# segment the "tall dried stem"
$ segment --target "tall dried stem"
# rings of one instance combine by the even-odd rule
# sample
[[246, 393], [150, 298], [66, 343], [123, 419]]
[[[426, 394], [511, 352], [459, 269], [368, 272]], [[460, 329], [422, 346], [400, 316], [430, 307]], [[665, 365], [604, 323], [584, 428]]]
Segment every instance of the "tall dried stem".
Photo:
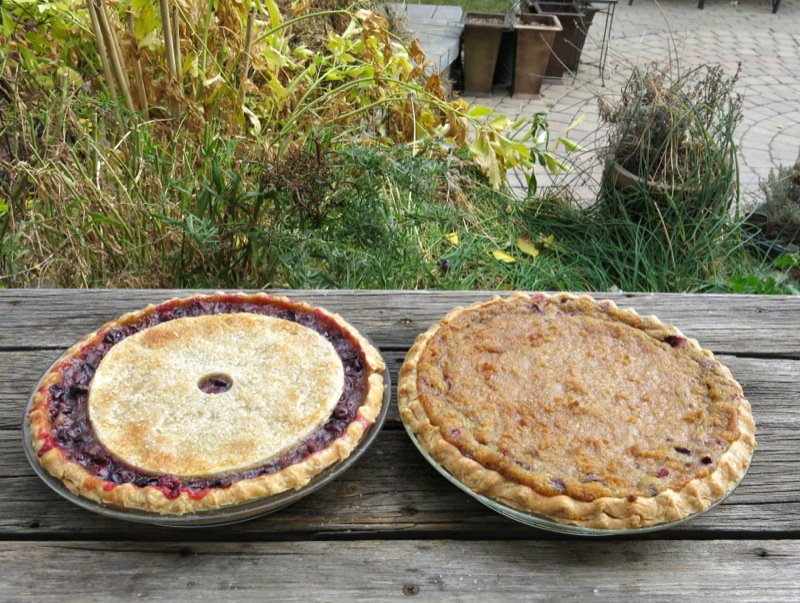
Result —
[[128, 107], [133, 112], [135, 109], [124, 67], [120, 46], [114, 30], [111, 26], [107, 11], [103, 0], [95, 0], [95, 10], [105, 43], [107, 53], [110, 57], [111, 61], [111, 68], [118, 86], [122, 93]]
[[172, 33], [171, 20], [169, 8], [168, 4], [168, 0], [159, 0], [160, 10], [162, 21], [164, 44], [167, 66], [171, 77], [177, 80], [177, 74], [175, 57], [174, 52], [174, 41]]
[[[145, 116], [149, 111], [148, 102], [144, 82], [141, 61], [137, 52], [137, 54], [134, 60], [134, 66], [135, 80], [140, 109], [144, 112]], [[134, 16], [132, 11], [128, 10], [127, 13], [127, 27], [130, 38], [135, 44], [134, 23]]]
[[100, 56], [103, 68], [104, 76], [110, 93], [113, 99], [117, 99], [117, 94], [116, 87], [113, 75], [111, 70], [110, 61], [102, 32], [96, 11], [94, 0], [87, 0], [87, 5], [89, 12], [92, 27], [98, 52]]
[[248, 79], [248, 74], [251, 63], [251, 52], [253, 40], [254, 11], [252, 8], [248, 14], [244, 47], [244, 59], [242, 69], [240, 76], [238, 103], [239, 107], [243, 106], [246, 86]]
[[173, 6], [173, 17], [171, 26], [172, 30], [172, 34], [173, 55], [175, 63], [175, 75], [179, 91], [182, 91], [182, 59], [180, 43], [180, 26], [179, 7], [176, 2]]

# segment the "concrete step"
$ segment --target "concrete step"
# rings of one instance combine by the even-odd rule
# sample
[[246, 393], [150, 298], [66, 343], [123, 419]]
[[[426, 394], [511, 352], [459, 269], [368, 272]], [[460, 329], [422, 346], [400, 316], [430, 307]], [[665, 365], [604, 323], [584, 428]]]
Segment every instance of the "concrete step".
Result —
[[460, 51], [460, 40], [463, 29], [461, 22], [463, 11], [461, 6], [421, 4], [392, 3], [388, 5], [394, 14], [403, 19], [410, 34], [419, 40], [421, 46], [432, 66], [437, 72], [446, 76], [451, 65], [458, 59]]

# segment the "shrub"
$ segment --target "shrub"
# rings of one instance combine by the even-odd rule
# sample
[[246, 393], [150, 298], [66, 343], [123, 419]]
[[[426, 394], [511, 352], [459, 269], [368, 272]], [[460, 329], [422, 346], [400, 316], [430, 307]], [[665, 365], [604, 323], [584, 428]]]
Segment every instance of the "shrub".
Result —
[[661, 221], [669, 221], [683, 216], [700, 217], [710, 214], [721, 216], [728, 212], [732, 203], [738, 200], [738, 171], [734, 130], [741, 118], [741, 97], [733, 91], [739, 72], [727, 78], [719, 66], [702, 65], [682, 73], [667, 70], [654, 64], [644, 68], [635, 67], [618, 100], [611, 102], [600, 99], [600, 117], [610, 125], [607, 154], [608, 162], [603, 181], [602, 191], [624, 192], [629, 195], [628, 211], [651, 213], [643, 204], [655, 202], [658, 210], [668, 212], [669, 217], [661, 216]]
[[754, 210], [751, 221], [755, 222], [766, 238], [780, 245], [787, 246], [793, 245], [800, 246], [800, 157], [793, 166], [781, 166], [771, 171], [766, 182], [762, 183], [761, 188], [766, 200]]

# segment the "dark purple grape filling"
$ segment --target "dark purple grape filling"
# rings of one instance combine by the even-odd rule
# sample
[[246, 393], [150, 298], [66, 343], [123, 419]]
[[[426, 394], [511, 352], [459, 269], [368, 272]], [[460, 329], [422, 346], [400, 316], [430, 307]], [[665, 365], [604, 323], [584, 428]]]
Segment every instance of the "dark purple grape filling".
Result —
[[198, 388], [205, 393], [210, 394], [219, 394], [230, 390], [233, 384], [231, 377], [223, 374], [215, 374], [204, 377], [198, 384]]
[[560, 493], [564, 493], [567, 488], [566, 483], [562, 479], [554, 477], [550, 477], [550, 482]]
[[680, 347], [687, 343], [687, 339], [685, 337], [677, 335], [669, 335], [664, 338], [664, 341], [668, 344], [673, 348]]
[[[355, 420], [360, 400], [366, 390], [366, 376], [359, 345], [322, 312], [297, 310], [278, 299], [262, 303], [245, 303], [229, 295], [212, 300], [193, 300], [189, 302], [166, 302], [134, 324], [122, 326], [105, 332], [96, 343], [89, 345], [67, 364], [59, 368], [62, 376], [62, 382], [49, 386], [49, 412], [53, 427], [47, 444], [40, 450], [41, 455], [54, 446], [60, 447], [70, 459], [84, 467], [88, 471], [110, 483], [109, 488], [116, 484], [132, 483], [138, 486], [155, 486], [169, 498], [175, 498], [185, 491], [194, 496], [202, 496], [209, 488], [225, 488], [237, 481], [277, 472], [328, 446], [331, 442], [342, 435], [349, 424]], [[127, 465], [112, 454], [100, 443], [93, 431], [88, 415], [88, 396], [91, 380], [99, 363], [111, 347], [136, 332], [180, 317], [239, 312], [248, 312], [289, 320], [313, 329], [330, 341], [341, 360], [344, 368], [345, 378], [342, 394], [328, 421], [297, 446], [280, 457], [260, 467], [241, 472], [218, 475], [210, 478], [182, 479], [173, 475], [150, 475]], [[223, 375], [213, 375], [197, 385], [208, 393], [220, 393], [232, 385]]]

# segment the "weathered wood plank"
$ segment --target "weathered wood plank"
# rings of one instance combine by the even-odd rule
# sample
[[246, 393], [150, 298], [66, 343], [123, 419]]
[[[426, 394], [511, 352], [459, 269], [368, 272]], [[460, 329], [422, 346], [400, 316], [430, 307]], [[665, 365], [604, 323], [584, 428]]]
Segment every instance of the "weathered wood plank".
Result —
[[135, 600], [175, 603], [189, 601], [230, 599], [238, 602], [287, 601], [388, 601], [415, 595], [415, 600], [504, 601], [588, 601], [646, 600], [651, 601], [697, 600], [796, 601], [800, 598], [800, 544], [797, 540], [759, 541], [644, 541], [628, 542], [588, 541], [547, 542], [537, 541], [380, 541], [345, 542], [229, 543], [188, 543], [184, 544], [76, 542], [5, 543], [0, 555], [4, 578], [0, 583], [0, 600], [48, 602]]
[[[793, 327], [800, 323], [800, 297], [774, 296], [600, 293], [596, 296], [614, 300], [622, 306], [631, 307], [643, 314], [655, 314], [665, 321], [674, 324], [716, 352], [743, 355], [777, 355], [800, 358], [800, 339], [794, 336]], [[170, 290], [0, 290], [0, 315], [4, 320], [0, 332], [0, 349], [41, 348], [64, 348], [102, 323], [123, 313], [177, 295], [188, 295], [188, 291]], [[417, 335], [454, 306], [489, 298], [490, 292], [358, 291], [303, 290], [278, 292], [321, 305], [341, 313], [371, 336], [380, 347], [406, 349]]]
[[[0, 458], [4, 459], [0, 476], [0, 536], [29, 537], [164, 539], [223, 537], [238, 539], [316, 538], [323, 536], [347, 537], [348, 533], [415, 534], [449, 534], [455, 537], [510, 538], [530, 538], [549, 537], [546, 533], [513, 522], [486, 508], [449, 483], [427, 463], [408, 439], [403, 429], [388, 429], [383, 431], [357, 464], [327, 487], [272, 515], [218, 531], [199, 530], [191, 532], [152, 528], [111, 520], [83, 510], [60, 498], [36, 477], [23, 455], [17, 432], [0, 431]], [[688, 535], [703, 531], [703, 538], [734, 534], [782, 534], [800, 531], [800, 472], [795, 470], [800, 450], [800, 436], [795, 428], [776, 428], [761, 438], [760, 447], [746, 478], [734, 493], [720, 506], [674, 530]]]
[[[149, 302], [159, 301], [179, 292], [125, 291], [11, 291], [0, 291], [0, 363], [5, 373], [0, 385], [0, 534], [14, 539], [77, 538], [148, 540], [264, 540], [332, 538], [356, 539], [363, 534], [427, 538], [434, 534], [463, 538], [541, 539], [558, 537], [520, 525], [495, 514], [450, 485], [426, 463], [406, 437], [393, 406], [383, 433], [357, 465], [329, 487], [278, 513], [236, 526], [187, 532], [146, 527], [109, 520], [82, 510], [56, 496], [34, 475], [22, 452], [19, 429], [23, 406], [38, 377], [62, 349], [105, 320]], [[670, 537], [797, 536], [800, 524], [800, 406], [795, 403], [800, 386], [800, 342], [792, 327], [800, 322], [800, 298], [740, 296], [618, 295], [609, 296], [622, 304], [673, 322], [717, 352], [735, 352], [736, 356], [719, 355], [742, 383], [757, 415], [759, 447], [749, 474], [736, 492], [722, 506], [670, 532]], [[454, 305], [488, 297], [486, 293], [374, 292], [305, 291], [288, 293], [347, 315], [382, 347], [396, 387], [396, 372], [413, 337]]]
[[[449, 484], [429, 467], [413, 447], [400, 426], [394, 402], [384, 432], [357, 466], [328, 488], [280, 514], [230, 529], [238, 537], [247, 538], [268, 528], [269, 537], [343, 533], [349, 530], [400, 532], [439, 532], [517, 537], [527, 530], [483, 508]], [[730, 500], [716, 510], [678, 529], [690, 531], [703, 529], [718, 532], [776, 532], [799, 529], [800, 523], [800, 471], [796, 471], [800, 452], [800, 407], [796, 402], [796, 392], [800, 390], [800, 360], [720, 357], [743, 383], [757, 418], [759, 447], [747, 478]], [[0, 360], [9, 378], [0, 381], [0, 424], [7, 429], [0, 432], [0, 533], [34, 537], [43, 533], [72, 537], [98, 534], [111, 538], [117, 531], [141, 538], [140, 527], [110, 521], [83, 511], [60, 499], [36, 478], [23, 455], [19, 429], [23, 405], [39, 374], [52, 358], [52, 349], [20, 352], [0, 352]], [[385, 354], [394, 376], [404, 355], [402, 351], [391, 351]], [[147, 537], [174, 537], [174, 532], [150, 530]]]

